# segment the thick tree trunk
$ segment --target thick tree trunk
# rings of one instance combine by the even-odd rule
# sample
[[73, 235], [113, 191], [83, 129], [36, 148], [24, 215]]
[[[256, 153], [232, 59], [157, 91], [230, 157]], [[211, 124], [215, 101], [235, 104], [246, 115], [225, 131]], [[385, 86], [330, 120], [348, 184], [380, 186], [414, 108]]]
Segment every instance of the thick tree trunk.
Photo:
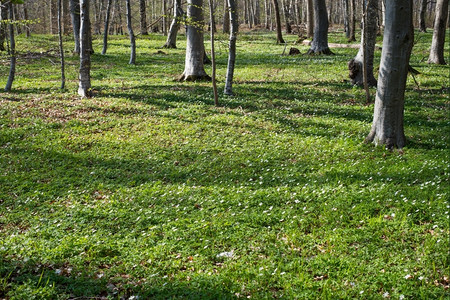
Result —
[[[7, 27], [6, 23], [0, 22], [0, 51], [4, 51], [6, 50], [4, 44], [4, 43], [6, 39], [7, 31]], [[8, 18], [8, 5], [4, 4], [6, 5], [0, 5], [0, 20], [7, 20]]]
[[146, 1], [144, 0], [139, 0], [140, 8], [140, 31], [141, 35], [148, 35], [146, 16]]
[[363, 61], [365, 61], [367, 68], [367, 82], [369, 86], [377, 86], [377, 81], [373, 74], [373, 66], [377, 29], [378, 0], [367, 0], [367, 6], [365, 19], [368, 22], [363, 21], [363, 29], [367, 34], [367, 39], [363, 33], [361, 36], [361, 42], [359, 50], [355, 58], [349, 61], [348, 66], [350, 72], [349, 76], [351, 79], [353, 84], [360, 86], [364, 86], [363, 73]]
[[204, 69], [204, 59], [205, 53], [203, 37], [203, 29], [204, 23], [202, 6], [203, 8], [203, 0], [188, 0], [187, 17], [188, 22], [186, 31], [187, 43], [186, 47], [185, 68], [180, 80], [190, 81], [203, 80], [209, 80], [211, 79], [206, 73]]
[[13, 21], [14, 17], [13, 8], [12, 2], [10, 2], [6, 4], [7, 6], [7, 10], [9, 14], [9, 21], [10, 21], [8, 25], [9, 32], [10, 46], [10, 70], [7, 82], [5, 88], [5, 92], [9, 92], [11, 91], [13, 82], [15, 77], [16, 61], [15, 45], [14, 28]]
[[130, 0], [126, 0], [126, 9], [127, 25], [130, 41], [130, 59], [129, 64], [135, 64], [136, 56], [136, 48], [135, 37], [134, 32], [132, 26], [131, 5]]
[[78, 94], [83, 97], [91, 97], [91, 87], [90, 74], [91, 62], [90, 58], [91, 52], [89, 40], [90, 38], [89, 6], [89, 0], [80, 0], [80, 60], [79, 79], [79, 83]]
[[73, 30], [75, 46], [74, 47], [74, 53], [80, 54], [80, 0], [70, 0], [70, 11]]
[[229, 95], [233, 95], [232, 87], [234, 72], [235, 63], [236, 55], [236, 43], [239, 25], [238, 20], [237, 6], [235, 0], [228, 0], [230, 25], [229, 51], [226, 79], [224, 94]]
[[403, 148], [406, 142], [403, 125], [404, 107], [404, 97], [409, 61], [414, 39], [413, 20], [413, 0], [397, 0], [395, 1], [386, 1], [386, 19], [378, 84], [377, 92], [374, 109], [374, 114], [372, 127], [370, 132], [365, 141], [377, 144], [386, 145], [387, 149], [398, 148]]
[[436, 16], [435, 18], [433, 35], [430, 53], [430, 55], [427, 63], [431, 63], [443, 65], [446, 64], [444, 56], [444, 49], [446, 26], [447, 22], [448, 12], [449, 0], [437, 0], [436, 12]]
[[176, 48], [176, 41], [178, 32], [180, 28], [180, 24], [181, 24], [183, 20], [184, 12], [182, 8], [181, 0], [174, 0], [174, 17], [170, 26], [167, 39], [166, 42], [163, 47], [166, 48]]
[[57, 17], [58, 25], [58, 29], [59, 45], [61, 64], [61, 89], [65, 89], [65, 72], [64, 51], [63, 47], [62, 30], [62, 0], [58, 0], [57, 4], [58, 10], [58, 19]]
[[274, 9], [276, 21], [277, 39], [277, 43], [285, 43], [285, 42], [282, 36], [281, 21], [279, 9], [278, 0], [274, 0], [272, 1], [273, 3]]
[[422, 32], [426, 32], [426, 24], [425, 17], [427, 8], [428, 0], [421, 0], [420, 10], [419, 17], [419, 30]]
[[313, 0], [307, 0], [307, 37], [309, 38], [313, 38], [314, 34], [314, 5]]
[[311, 44], [311, 48], [309, 49], [308, 54], [324, 54], [329, 55], [333, 54], [328, 46], [328, 19], [326, 5], [325, 0], [314, 0], [314, 36], [313, 40]]
[[108, 41], [109, 30], [110, 16], [111, 12], [112, 0], [108, 0], [105, 18], [104, 28], [103, 37], [103, 44], [102, 55], [105, 55], [107, 51]]

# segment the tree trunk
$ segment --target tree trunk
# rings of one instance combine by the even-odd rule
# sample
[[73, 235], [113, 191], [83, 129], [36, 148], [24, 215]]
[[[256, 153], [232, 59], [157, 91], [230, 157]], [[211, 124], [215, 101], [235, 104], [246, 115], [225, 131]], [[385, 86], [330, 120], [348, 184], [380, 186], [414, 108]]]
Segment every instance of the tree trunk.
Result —
[[229, 16], [228, 1], [226, 0], [224, 0], [224, 7], [223, 24], [223, 33], [229, 34], [230, 32], [230, 20]]
[[350, 72], [349, 76], [352, 80], [352, 83], [362, 87], [364, 84], [363, 75], [363, 62], [365, 61], [367, 68], [367, 82], [369, 86], [377, 86], [377, 81], [373, 74], [373, 65], [375, 48], [377, 29], [378, 1], [380, 0], [367, 0], [367, 6], [365, 19], [368, 22], [363, 21], [363, 29], [367, 34], [367, 39], [363, 33], [361, 36], [361, 42], [359, 50], [355, 58], [349, 61], [348, 66]]
[[313, 38], [314, 34], [314, 9], [313, 0], [307, 0], [307, 37], [309, 38]]
[[228, 62], [224, 94], [229, 95], [233, 95], [232, 86], [234, 71], [236, 55], [236, 43], [239, 25], [238, 20], [237, 6], [235, 0], [228, 0], [229, 11], [230, 27], [229, 50]]
[[350, 30], [349, 13], [349, 0], [343, 0], [344, 22], [344, 29], [347, 39], [351, 38], [350, 37]]
[[270, 16], [270, 6], [268, 2], [268, 0], [266, 0], [264, 1], [265, 13], [265, 28], [268, 29], [269, 29], [269, 24], [270, 20], [269, 22]]
[[73, 30], [75, 45], [74, 49], [74, 53], [80, 54], [80, 0], [70, 0], [70, 11]]
[[279, 9], [278, 0], [273, 0], [274, 11], [275, 13], [276, 22], [277, 38], [277, 43], [279, 44], [283, 43], [284, 44], [285, 42], [282, 36], [281, 21]]
[[10, 46], [10, 70], [8, 79], [5, 88], [5, 92], [10, 92], [12, 88], [12, 86], [15, 76], [16, 63], [15, 42], [14, 32], [13, 17], [14, 15], [13, 10], [13, 6], [12, 2], [10, 2], [6, 4], [7, 6], [7, 10], [9, 14], [9, 21], [10, 21], [8, 25], [9, 32]]
[[446, 64], [444, 56], [444, 49], [446, 26], [447, 22], [448, 12], [449, 0], [437, 0], [436, 12], [432, 42], [431, 46], [430, 55], [427, 63], [432, 63], [436, 64], [445, 65]]
[[[28, 13], [27, 2], [24, 2], [23, 7], [23, 15], [25, 20], [28, 20], [29, 18]], [[25, 25], [25, 27], [26, 37], [30, 37], [31, 36], [30, 27], [29, 25]]]
[[428, 1], [426, 0], [421, 0], [421, 3], [419, 17], [419, 30], [422, 32], [426, 32], [426, 25], [425, 18], [427, 7]]
[[326, 5], [325, 0], [314, 0], [314, 36], [313, 40], [311, 44], [311, 48], [309, 49], [308, 54], [324, 54], [329, 55], [333, 54], [328, 46], [328, 19]]
[[356, 27], [356, 1], [354, 0], [349, 0], [350, 2], [350, 18], [349, 28], [350, 30], [348, 42], [356, 41], [355, 35]]
[[177, 34], [179, 30], [181, 22], [183, 21], [184, 12], [182, 8], [181, 0], [174, 0], [174, 16], [169, 30], [168, 35], [166, 42], [163, 46], [163, 48], [176, 48], [176, 44]]
[[[6, 39], [7, 31], [7, 27], [6, 23], [0, 22], [0, 51], [5, 51], [6, 49], [4, 45], [4, 43]], [[9, 5], [0, 5], [0, 20], [7, 20], [8, 18], [8, 9]]]
[[211, 52], [212, 74], [212, 82], [215, 106], [219, 106], [216, 79], [216, 63], [215, 59], [214, 38], [215, 26], [214, 13], [213, 0], [209, 0], [210, 20], [210, 30]]
[[64, 51], [63, 47], [62, 30], [62, 0], [58, 0], [57, 4], [58, 10], [58, 19], [57, 17], [58, 24], [58, 28], [59, 46], [61, 62], [61, 89], [65, 89], [65, 72]]
[[148, 35], [147, 25], [146, 18], [146, 1], [144, 0], [139, 0], [140, 8], [140, 29], [141, 35]]
[[413, 7], [412, 0], [398, 0], [394, 1], [386, 1], [386, 19], [378, 84], [377, 92], [374, 109], [374, 114], [372, 127], [370, 132], [365, 141], [377, 144], [385, 145], [387, 149], [399, 148], [403, 148], [406, 142], [403, 125], [404, 107], [404, 98], [409, 61], [414, 40], [413, 19]]
[[109, 30], [110, 15], [111, 13], [112, 0], [108, 0], [105, 18], [104, 28], [103, 37], [103, 44], [102, 55], [105, 55], [107, 51]]
[[289, 34], [293, 33], [292, 32], [292, 28], [290, 22], [290, 14], [289, 10], [290, 2], [289, 0], [288, 1], [286, 4], [286, 0], [282, 0], [283, 12], [284, 12], [285, 20], [286, 33]]
[[204, 68], [204, 59], [205, 53], [203, 37], [203, 28], [204, 24], [203, 13], [203, 0], [188, 0], [187, 15], [187, 20], [188, 20], [186, 32], [187, 40], [185, 62], [185, 69], [180, 79], [185, 81], [208, 80], [212, 79], [206, 74]]
[[80, 39], [80, 60], [79, 79], [79, 83], [78, 94], [83, 97], [91, 97], [91, 91], [90, 72], [91, 62], [90, 58], [91, 52], [89, 40], [90, 33], [89, 10], [89, 0], [80, 0]]
[[136, 47], [135, 38], [132, 26], [131, 6], [130, 0], [126, 0], [126, 9], [127, 25], [130, 41], [130, 59], [129, 64], [135, 64], [136, 56]]

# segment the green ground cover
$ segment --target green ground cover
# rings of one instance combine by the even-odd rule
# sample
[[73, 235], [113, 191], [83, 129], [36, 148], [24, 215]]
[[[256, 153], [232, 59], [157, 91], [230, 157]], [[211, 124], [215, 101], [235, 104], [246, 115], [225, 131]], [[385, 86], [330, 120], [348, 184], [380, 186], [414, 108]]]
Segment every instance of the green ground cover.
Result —
[[[184, 36], [179, 37], [179, 49], [158, 51], [165, 38], [159, 35], [138, 38], [137, 66], [128, 65], [128, 41], [126, 37], [111, 37], [108, 55], [101, 56], [101, 37], [95, 38], [92, 71], [95, 98], [81, 100], [76, 94], [78, 60], [67, 51], [67, 91], [59, 91], [59, 59], [51, 49], [57, 49], [56, 37], [46, 36], [18, 37], [20, 56], [13, 93], [0, 93], [0, 298], [21, 299], [90, 299], [94, 297], [154, 299], [182, 298], [203, 299], [253, 298], [320, 299], [443, 299], [449, 296], [449, 125], [448, 66], [427, 65], [426, 60], [432, 34], [417, 34], [411, 64], [422, 73], [417, 76], [418, 88], [410, 75], [406, 93], [405, 128], [408, 144], [402, 151], [389, 151], [363, 143], [372, 122], [373, 104], [365, 105], [364, 91], [347, 82], [346, 62], [356, 54], [357, 49], [334, 49], [335, 56], [281, 56], [284, 46], [275, 44], [274, 34], [254, 32], [240, 35], [233, 97], [220, 97], [221, 108], [214, 107], [210, 83], [184, 83], [176, 81], [184, 69]], [[217, 48], [219, 90], [223, 89], [227, 52], [226, 37], [219, 36]], [[1, 56], [0, 83], [4, 87], [8, 70], [7, 57]], [[343, 43], [343, 33], [331, 33], [330, 42]], [[70, 37], [65, 37], [68, 51], [74, 47]], [[288, 51], [297, 37], [288, 35]], [[303, 53], [308, 46], [296, 45]], [[381, 54], [376, 52], [376, 66]]]

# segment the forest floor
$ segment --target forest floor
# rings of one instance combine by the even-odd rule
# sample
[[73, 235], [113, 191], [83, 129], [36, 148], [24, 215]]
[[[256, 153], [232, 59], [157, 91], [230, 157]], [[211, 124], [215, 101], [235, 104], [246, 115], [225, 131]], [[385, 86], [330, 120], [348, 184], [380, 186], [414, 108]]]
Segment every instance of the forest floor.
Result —
[[[101, 36], [95, 37], [92, 61], [92, 82], [94, 97], [82, 100], [76, 95], [79, 59], [71, 53], [73, 43], [70, 36], [65, 36], [67, 89], [61, 92], [57, 37], [37, 35], [16, 40], [20, 55], [12, 93], [0, 92], [0, 298], [17, 299], [194, 299], [274, 298], [295, 299], [446, 299], [449, 295], [449, 80], [449, 67], [425, 64], [432, 34], [417, 33], [410, 65], [422, 74], [408, 78], [404, 121], [407, 146], [401, 150], [390, 151], [363, 142], [372, 123], [373, 103], [366, 104], [363, 90], [348, 83], [347, 61], [356, 55], [357, 49], [349, 48], [335, 49], [333, 56], [282, 56], [284, 45], [275, 45], [275, 35], [264, 31], [239, 34], [233, 98], [220, 95], [220, 107], [214, 106], [211, 82], [177, 82], [184, 68], [185, 36], [179, 36], [179, 49], [160, 49], [166, 39], [162, 35], [138, 36], [137, 65], [128, 65], [129, 49], [127, 36], [110, 36], [108, 54], [101, 56]], [[219, 91], [223, 89], [227, 57], [227, 37], [219, 34], [217, 41]], [[0, 85], [4, 86], [8, 72], [8, 56], [0, 54]], [[340, 31], [330, 34], [330, 43], [345, 44], [345, 35]], [[306, 52], [308, 46], [295, 44], [296, 36], [286, 36], [289, 45]], [[380, 51], [376, 50], [375, 66], [379, 64]]]

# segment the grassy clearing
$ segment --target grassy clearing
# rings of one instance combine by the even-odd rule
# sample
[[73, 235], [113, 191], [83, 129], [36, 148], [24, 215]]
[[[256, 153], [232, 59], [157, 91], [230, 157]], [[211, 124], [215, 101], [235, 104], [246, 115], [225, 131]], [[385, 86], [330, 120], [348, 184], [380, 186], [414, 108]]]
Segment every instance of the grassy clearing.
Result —
[[[275, 45], [272, 33], [241, 34], [233, 97], [220, 97], [221, 108], [214, 108], [210, 83], [181, 83], [174, 80], [183, 72], [184, 40], [180, 36], [179, 49], [158, 51], [165, 38], [156, 34], [138, 39], [137, 66], [128, 66], [128, 40], [124, 37], [111, 37], [108, 55], [100, 56], [101, 38], [96, 39], [92, 73], [95, 98], [81, 100], [76, 95], [78, 58], [68, 56], [67, 91], [59, 92], [59, 61], [53, 54], [20, 59], [14, 93], [0, 95], [0, 296], [12, 299], [56, 299], [100, 297], [117, 298], [139, 296], [143, 299], [192, 298], [196, 299], [269, 298], [344, 298], [443, 299], [448, 296], [449, 276], [448, 246], [449, 232], [449, 149], [448, 89], [448, 66], [428, 66], [424, 61], [432, 34], [419, 34], [411, 62], [422, 74], [418, 76], [419, 90], [410, 76], [406, 92], [405, 127], [408, 143], [402, 152], [391, 152], [361, 143], [371, 126], [373, 105], [364, 105], [364, 93], [347, 82], [346, 62], [356, 54], [357, 49], [335, 49], [336, 55], [329, 57], [281, 56], [284, 46]], [[34, 36], [28, 40], [20, 36], [17, 43], [23, 52], [56, 49], [56, 38], [47, 36]], [[227, 53], [225, 38], [221, 36], [218, 48], [219, 88], [223, 89]], [[330, 34], [330, 42], [342, 42], [342, 33]], [[6, 56], [1, 58], [0, 74], [7, 74]], [[66, 49], [72, 49], [71, 39], [67, 36]], [[291, 45], [296, 36], [287, 36]], [[296, 46], [306, 53], [307, 46]]]

